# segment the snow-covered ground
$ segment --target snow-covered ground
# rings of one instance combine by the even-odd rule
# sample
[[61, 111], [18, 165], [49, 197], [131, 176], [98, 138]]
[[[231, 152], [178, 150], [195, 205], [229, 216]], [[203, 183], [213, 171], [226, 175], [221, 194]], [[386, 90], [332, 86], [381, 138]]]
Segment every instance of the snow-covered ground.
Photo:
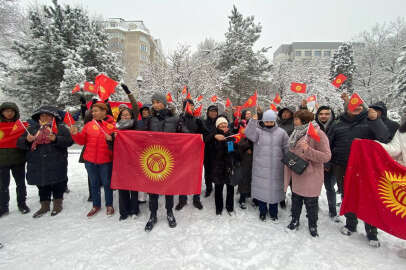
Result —
[[[324, 191], [320, 199], [319, 226], [320, 238], [314, 239], [309, 236], [305, 214], [302, 211], [301, 226], [297, 232], [287, 232], [285, 229], [290, 220], [288, 210], [281, 210], [279, 216], [280, 224], [259, 221], [257, 209], [250, 206], [247, 210], [241, 210], [237, 205], [238, 195], [235, 196], [236, 215], [231, 217], [225, 213], [221, 216], [215, 215], [213, 194], [210, 198], [202, 198], [204, 209], [200, 211], [193, 207], [189, 197], [189, 203], [181, 212], [175, 211], [178, 226], [172, 230], [168, 227], [164, 205], [164, 198], [160, 197], [160, 207], [158, 215], [158, 223], [152, 232], [146, 234], [144, 227], [149, 215], [147, 205], [141, 205], [141, 215], [135, 220], [118, 221], [118, 193], [114, 193], [114, 205], [117, 213], [109, 219], [105, 214], [105, 209], [92, 219], [85, 218], [92, 204], [87, 201], [87, 177], [83, 164], [78, 163], [78, 150], [71, 150], [69, 158], [69, 186], [71, 193], [65, 195], [64, 210], [54, 218], [49, 215], [33, 220], [32, 213], [21, 216], [16, 206], [15, 183], [11, 184], [10, 214], [0, 219], [0, 241], [5, 245], [0, 251], [0, 269], [172, 269], [342, 269], [397, 269], [406, 269], [406, 260], [399, 258], [396, 253], [402, 248], [406, 248], [406, 242], [379, 231], [382, 247], [377, 249], [368, 246], [362, 222], [358, 225], [359, 233], [349, 237], [340, 234], [339, 229], [343, 224], [332, 223], [328, 217], [328, 209]], [[33, 212], [39, 208], [37, 188], [29, 185], [27, 203]]]

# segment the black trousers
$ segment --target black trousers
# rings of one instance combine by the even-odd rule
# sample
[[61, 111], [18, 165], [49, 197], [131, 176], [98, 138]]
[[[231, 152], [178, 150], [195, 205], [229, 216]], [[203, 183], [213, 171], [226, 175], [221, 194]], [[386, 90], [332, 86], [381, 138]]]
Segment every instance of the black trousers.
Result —
[[[344, 179], [346, 170], [346, 166], [334, 165], [333, 170], [333, 172], [336, 177], [338, 186], [341, 193], [342, 198], [344, 198]], [[346, 227], [353, 232], [357, 230], [357, 226], [358, 222], [357, 216], [353, 213], [347, 213], [345, 214], [346, 220]], [[378, 232], [377, 233], [377, 228], [367, 223], [364, 224], [365, 229], [368, 239], [372, 240], [376, 240]]]
[[63, 199], [63, 195], [66, 187], [66, 182], [59, 182], [59, 183], [43, 186], [37, 186], [38, 188], [40, 200], [40, 202], [45, 201], [51, 201], [51, 197], [53, 197], [53, 199]]
[[10, 170], [12, 174], [16, 184], [17, 202], [19, 206], [25, 203], [26, 199], [26, 194], [25, 173], [25, 163], [16, 165], [3, 167], [0, 167], [0, 208], [4, 208], [8, 209], [9, 202], [10, 198], [9, 194], [10, 174]]
[[[216, 211], [220, 212], [223, 210], [224, 206], [223, 192], [224, 184], [215, 184], [215, 201]], [[227, 211], [231, 212], [234, 208], [234, 186], [228, 185], [227, 183], [226, 207]]]
[[[187, 195], [179, 195], [179, 202], [187, 202]], [[200, 201], [200, 194], [196, 194], [194, 195], [193, 196], [193, 201]]]
[[318, 203], [318, 197], [306, 197], [299, 195], [295, 193], [292, 193], [292, 218], [299, 221], [302, 209], [303, 204], [305, 205], [307, 213], [309, 227], [317, 227], [318, 213], [319, 208]]
[[121, 216], [136, 215], [140, 214], [139, 213], [138, 195], [138, 191], [120, 190], [119, 191], [119, 211]]
[[209, 174], [208, 169], [207, 171], [205, 166], [205, 179], [206, 191], [207, 191], [211, 192], [213, 189], [213, 183], [210, 177], [209, 178]]
[[[149, 194], [149, 206], [151, 213], [151, 215], [156, 215], [158, 208], [158, 203], [159, 195], [157, 194]], [[174, 204], [174, 196], [172, 195], [165, 195], [165, 201], [166, 199], [165, 205], [165, 209], [166, 207], [167, 211], [172, 211]]]

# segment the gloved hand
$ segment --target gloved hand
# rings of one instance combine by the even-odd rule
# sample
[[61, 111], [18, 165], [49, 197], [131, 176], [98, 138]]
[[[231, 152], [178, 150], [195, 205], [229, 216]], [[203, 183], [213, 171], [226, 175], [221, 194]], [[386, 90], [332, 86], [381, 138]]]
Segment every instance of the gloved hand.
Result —
[[131, 92], [128, 87], [128, 86], [122, 83], [121, 86], [127, 95], [130, 94], [131, 94]]

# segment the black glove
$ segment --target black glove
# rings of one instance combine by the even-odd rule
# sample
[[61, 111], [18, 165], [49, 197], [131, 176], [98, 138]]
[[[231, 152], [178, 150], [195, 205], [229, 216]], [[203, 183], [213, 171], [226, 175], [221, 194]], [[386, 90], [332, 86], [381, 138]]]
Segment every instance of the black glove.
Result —
[[128, 87], [128, 86], [122, 83], [121, 86], [127, 95], [130, 94], [131, 94], [131, 92]]
[[86, 100], [81, 94], [80, 99], [81, 104], [86, 104]]

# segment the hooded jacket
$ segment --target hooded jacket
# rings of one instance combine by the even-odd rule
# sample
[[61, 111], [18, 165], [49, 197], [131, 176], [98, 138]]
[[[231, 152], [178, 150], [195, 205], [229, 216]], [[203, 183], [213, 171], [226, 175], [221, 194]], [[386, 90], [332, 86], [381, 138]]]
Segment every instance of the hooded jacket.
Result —
[[390, 142], [393, 138], [395, 134], [399, 127], [399, 125], [397, 122], [390, 120], [387, 116], [387, 108], [385, 104], [381, 101], [378, 102], [370, 106], [369, 107], [379, 111], [382, 113], [380, 118], [381, 118], [383, 122], [386, 126], [387, 127], [390, 134], [390, 136], [389, 137], [385, 143], [386, 143]]
[[[22, 150], [16, 147], [17, 148], [0, 148], [0, 167], [17, 165], [21, 164], [25, 162], [25, 151]], [[16, 122], [19, 118], [20, 120], [20, 114], [18, 106], [15, 103], [11, 102], [5, 102], [0, 105], [0, 122], [10, 122], [8, 123]], [[2, 114], [5, 109], [11, 109], [15, 111], [15, 115], [13, 119], [9, 120], [5, 119]]]
[[[285, 130], [289, 137], [291, 135], [294, 129], [293, 115], [295, 111], [294, 107], [283, 107], [278, 113], [278, 119], [277, 123], [279, 127]], [[282, 119], [282, 115], [284, 110], [288, 110], [292, 112], [292, 117], [288, 119]]]

